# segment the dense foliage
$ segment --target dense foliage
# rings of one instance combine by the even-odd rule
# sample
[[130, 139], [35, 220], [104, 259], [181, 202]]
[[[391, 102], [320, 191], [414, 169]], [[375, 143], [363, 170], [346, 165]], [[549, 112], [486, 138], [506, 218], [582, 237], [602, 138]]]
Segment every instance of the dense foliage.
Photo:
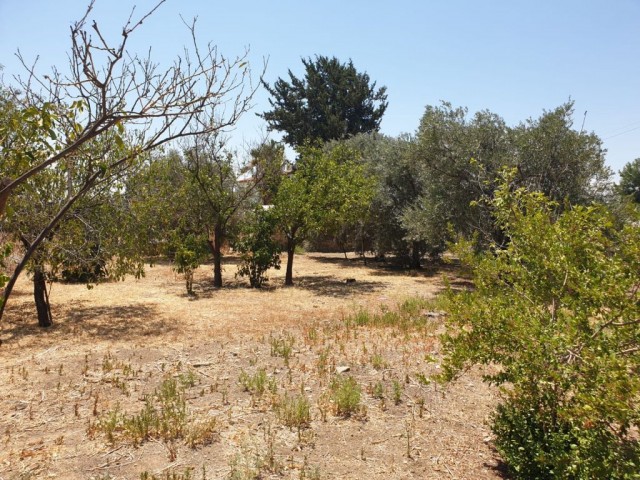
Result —
[[272, 109], [261, 115], [266, 121], [270, 130], [276, 130], [284, 133], [284, 141], [293, 146], [301, 146], [309, 142], [325, 142], [330, 140], [347, 138], [356, 134], [377, 131], [387, 106], [385, 86], [376, 90], [376, 82], [371, 83], [368, 75], [357, 71], [352, 62], [342, 63], [335, 57], [318, 56], [314, 59], [302, 59], [305, 70], [304, 78], [298, 78], [289, 70], [290, 81], [279, 78], [272, 87], [263, 81], [263, 84], [272, 97], [269, 101]]
[[540, 193], [511, 188], [512, 174], [501, 183], [491, 204], [498, 226], [509, 240], [507, 246], [478, 254], [465, 242], [457, 246], [464, 260], [473, 267], [475, 290], [450, 294], [449, 331], [443, 338], [446, 355], [444, 377], [449, 380], [474, 364], [486, 365], [485, 380], [502, 386], [503, 400], [491, 418], [497, 448], [517, 479], [549, 479], [636, 478], [640, 467], [640, 445], [637, 438], [640, 416], [640, 230], [637, 223], [628, 223], [619, 229], [614, 228], [614, 220], [603, 206], [571, 206], [560, 212], [557, 204]]
[[238, 268], [238, 275], [242, 277], [247, 276], [252, 288], [261, 288], [268, 279], [267, 272], [270, 268], [280, 269], [280, 255], [281, 247], [274, 235], [276, 226], [273, 213], [258, 206], [245, 221], [234, 246], [240, 254], [240, 264]]
[[636, 203], [640, 203], [640, 158], [636, 158], [636, 159], [626, 164], [620, 172], [620, 181], [618, 185], [618, 193], [622, 196], [631, 198]]

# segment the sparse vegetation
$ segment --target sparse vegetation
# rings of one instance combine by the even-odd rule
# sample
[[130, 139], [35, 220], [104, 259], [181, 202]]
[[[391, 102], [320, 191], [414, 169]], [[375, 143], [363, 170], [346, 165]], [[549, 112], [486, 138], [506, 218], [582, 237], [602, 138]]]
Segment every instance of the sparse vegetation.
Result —
[[216, 418], [202, 419], [195, 419], [188, 411], [186, 403], [184, 386], [180, 385], [175, 379], [170, 378], [163, 381], [161, 385], [151, 395], [147, 395], [144, 400], [144, 406], [139, 413], [131, 415], [122, 412], [119, 406], [103, 415], [96, 423], [91, 426], [90, 431], [103, 433], [112, 444], [121, 441], [131, 442], [135, 447], [151, 439], [158, 439], [167, 443], [180, 439], [192, 447], [209, 443], [214, 440], [217, 433], [217, 422]]
[[[320, 478], [320, 465], [328, 478], [495, 478], [583, 480], [639, 480], [640, 464], [640, 157], [625, 165], [615, 186], [600, 136], [574, 125], [574, 100], [512, 125], [488, 109], [474, 112], [446, 101], [426, 106], [408, 134], [391, 136], [378, 132], [387, 104], [386, 89], [346, 60], [320, 54], [303, 59], [304, 76], [277, 77], [272, 84], [247, 61], [254, 55], [223, 56], [213, 42], [200, 45], [194, 22], [183, 21], [190, 44], [174, 61], [132, 51], [139, 30], [160, 28], [171, 44], [180, 37], [156, 16], [167, 0], [156, 0], [144, 13], [133, 9], [114, 32], [108, 10], [90, 0], [71, 25], [67, 69], [54, 56], [51, 73], [17, 52], [19, 72], [0, 66], [0, 480], [41, 478], [170, 480]], [[259, 117], [282, 136], [239, 148], [235, 126], [259, 99], [260, 84], [271, 97]], [[300, 26], [261, 18], [257, 24], [202, 3], [238, 35], [257, 28], [289, 30]], [[321, 5], [303, 19], [322, 26]], [[635, 122], [610, 133], [612, 138], [638, 130]], [[380, 18], [414, 9], [389, 7]], [[287, 255], [285, 272], [279, 273], [282, 251]], [[40, 37], [23, 27], [25, 41]], [[478, 78], [513, 78], [508, 75], [474, 75]], [[331, 11], [333, 25], [345, 13]], [[470, 24], [460, 17], [457, 31]]]

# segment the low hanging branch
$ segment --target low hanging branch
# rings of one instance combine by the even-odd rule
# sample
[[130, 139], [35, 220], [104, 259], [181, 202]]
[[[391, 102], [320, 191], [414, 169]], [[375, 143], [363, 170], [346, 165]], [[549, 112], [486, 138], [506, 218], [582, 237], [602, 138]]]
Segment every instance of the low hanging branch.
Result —
[[0, 302], [0, 320], [2, 319], [7, 302], [12, 292], [16, 282], [20, 274], [39, 246], [50, 234], [60, 222], [64, 216], [79, 198], [91, 189], [100, 176], [101, 172], [96, 172], [74, 196], [67, 201], [57, 214], [53, 217], [49, 223], [29, 246], [18, 265], [16, 267], [11, 277], [4, 290], [2, 302]]

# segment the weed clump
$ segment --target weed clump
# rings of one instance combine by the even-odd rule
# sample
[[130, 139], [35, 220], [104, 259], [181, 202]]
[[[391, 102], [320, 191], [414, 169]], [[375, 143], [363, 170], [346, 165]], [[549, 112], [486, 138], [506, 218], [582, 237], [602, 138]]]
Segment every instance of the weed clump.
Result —
[[168, 378], [152, 394], [145, 397], [145, 405], [139, 413], [132, 415], [128, 415], [120, 411], [119, 405], [100, 418], [96, 424], [92, 425], [91, 430], [101, 432], [105, 434], [109, 442], [115, 443], [119, 440], [130, 441], [135, 447], [151, 439], [158, 439], [168, 443], [181, 438], [190, 448], [211, 443], [217, 434], [217, 420], [213, 418], [202, 420], [195, 419], [189, 412], [186, 403], [184, 386], [173, 378]]
[[269, 378], [264, 368], [259, 368], [255, 374], [251, 375], [242, 370], [239, 377], [239, 382], [245, 391], [250, 393], [254, 397], [260, 397], [264, 395], [266, 391], [268, 391], [275, 395], [277, 388], [277, 384], [275, 378]]
[[286, 426], [290, 428], [295, 428], [299, 430], [309, 426], [311, 422], [311, 413], [310, 404], [307, 398], [302, 395], [291, 397], [286, 395], [275, 404], [275, 412], [278, 419]]
[[336, 415], [346, 418], [352, 416], [360, 410], [361, 393], [361, 389], [356, 380], [352, 377], [337, 377], [333, 379], [329, 387], [329, 398], [333, 405], [334, 409]]
[[436, 304], [432, 301], [419, 297], [413, 297], [405, 300], [397, 305], [395, 309], [390, 309], [384, 304], [379, 312], [372, 312], [362, 309], [346, 318], [345, 322], [347, 327], [363, 327], [367, 326], [374, 327], [395, 328], [403, 332], [407, 332], [415, 330], [428, 330], [434, 324], [428, 320], [434, 315], [431, 311], [435, 310]]

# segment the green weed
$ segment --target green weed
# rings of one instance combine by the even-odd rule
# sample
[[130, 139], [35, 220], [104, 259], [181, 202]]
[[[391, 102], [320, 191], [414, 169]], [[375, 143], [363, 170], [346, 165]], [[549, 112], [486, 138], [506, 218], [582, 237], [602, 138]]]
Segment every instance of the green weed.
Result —
[[267, 390], [275, 394], [277, 390], [277, 384], [275, 379], [268, 377], [264, 368], [259, 368], [255, 374], [251, 375], [242, 370], [239, 377], [239, 381], [244, 390], [255, 396], [262, 396]]
[[310, 425], [311, 419], [310, 404], [306, 397], [302, 395], [290, 397], [286, 395], [275, 404], [275, 410], [277, 418], [286, 426], [290, 428], [295, 428], [299, 430]]
[[295, 339], [290, 333], [282, 337], [276, 337], [270, 336], [271, 356], [278, 357], [282, 357], [284, 360], [286, 365], [288, 366], [290, 358], [293, 352], [293, 347], [295, 343]]
[[188, 445], [192, 447], [209, 443], [213, 440], [217, 432], [217, 424], [215, 419], [202, 420], [198, 421], [189, 414], [186, 403], [184, 388], [175, 379], [171, 378], [164, 381], [152, 395], [146, 396], [144, 406], [137, 414], [127, 415], [120, 411], [119, 406], [107, 413], [93, 426], [92, 430], [103, 432], [111, 443], [115, 443], [119, 439], [129, 441], [136, 446], [151, 439], [158, 439], [168, 443], [181, 438]]
[[357, 412], [360, 408], [361, 390], [356, 380], [352, 377], [337, 377], [332, 380], [329, 389], [329, 397], [333, 405], [336, 416], [349, 417]]

